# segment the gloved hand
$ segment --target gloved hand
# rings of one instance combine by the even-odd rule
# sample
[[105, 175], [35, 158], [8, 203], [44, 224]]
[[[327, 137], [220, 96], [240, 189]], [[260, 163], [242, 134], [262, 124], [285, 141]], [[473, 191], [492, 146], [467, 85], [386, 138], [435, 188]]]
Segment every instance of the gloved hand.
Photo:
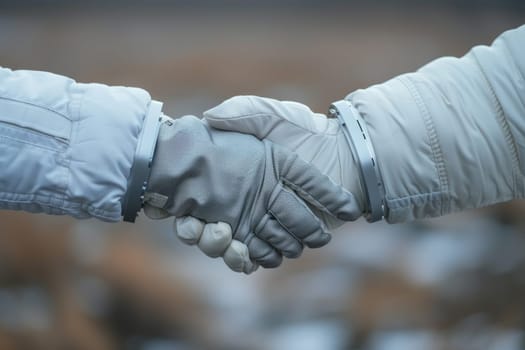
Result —
[[[234, 271], [249, 274], [255, 271], [259, 266], [251, 260], [247, 246], [243, 243], [232, 238], [232, 231], [230, 225], [223, 222], [207, 224], [203, 221], [190, 216], [175, 218], [173, 228], [175, 235], [184, 243], [190, 245], [197, 245], [200, 250], [210, 257], [215, 258], [221, 256], [228, 267]], [[171, 216], [169, 212], [146, 203], [144, 207], [144, 212], [149, 218], [156, 219], [163, 219]], [[151, 195], [147, 194], [145, 199], [149, 200]]]
[[[204, 113], [205, 118], [211, 126], [215, 128], [240, 132], [254, 135], [260, 139], [265, 139], [271, 141], [297, 153], [302, 159], [313, 165], [323, 173], [352, 193], [361, 211], [364, 211], [364, 205], [365, 199], [356, 163], [337, 119], [328, 119], [325, 115], [312, 112], [307, 106], [294, 102], [284, 102], [268, 98], [253, 96], [237, 96], [228, 100]], [[200, 236], [201, 232], [210, 225], [193, 218], [176, 218], [177, 232], [183, 232], [186, 237]], [[232, 259], [239, 266], [250, 265], [249, 256], [240, 254], [246, 252], [241, 243], [237, 241], [236, 249], [231, 249], [228, 258]], [[323, 220], [327, 227], [334, 228], [340, 226], [344, 222], [318, 211], [312, 210]], [[228, 225], [212, 226], [216, 233], [216, 237], [227, 236], [230, 231]], [[225, 256], [226, 263], [235, 271], [240, 271], [232, 267]], [[187, 224], [192, 221], [192, 225]]]
[[[296, 102], [284, 101], [255, 96], [236, 96], [205, 112], [204, 116], [209, 125], [217, 129], [239, 132], [256, 136], [258, 139], [270, 141], [296, 153], [299, 157], [319, 170], [333, 181], [352, 193], [361, 213], [365, 210], [365, 197], [359, 174], [359, 168], [337, 119], [327, 117], [323, 114], [312, 112], [310, 108], [305, 105]], [[327, 227], [331, 229], [341, 226], [344, 222], [313, 208], [314, 212], [322, 218]]]
[[[299, 256], [304, 245], [313, 248], [325, 245], [330, 239], [330, 234], [321, 220], [313, 213], [311, 208], [324, 215], [336, 217], [342, 220], [354, 220], [361, 215], [361, 210], [353, 195], [335, 184], [327, 177], [322, 175], [312, 166], [303, 161], [295, 154], [268, 141], [261, 142], [251, 136], [215, 130], [195, 117], [189, 116], [162, 123], [147, 191], [148, 206], [159, 208], [175, 217], [192, 216], [208, 223], [226, 222], [232, 227], [233, 239], [246, 244], [251, 259], [264, 267], [276, 267], [282, 262], [282, 256], [293, 258]], [[216, 248], [216, 256], [223, 255], [229, 244]], [[204, 239], [205, 228], [200, 240]]]

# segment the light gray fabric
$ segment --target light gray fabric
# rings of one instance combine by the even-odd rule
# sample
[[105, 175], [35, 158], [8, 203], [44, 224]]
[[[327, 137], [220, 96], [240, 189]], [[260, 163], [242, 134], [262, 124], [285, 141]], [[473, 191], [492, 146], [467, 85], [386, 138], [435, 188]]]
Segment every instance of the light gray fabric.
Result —
[[[151, 174], [147, 197], [157, 204], [163, 202], [158, 198], [167, 198], [162, 208], [175, 217], [190, 215], [210, 223], [221, 221], [232, 226], [233, 238], [247, 245], [252, 259], [263, 267], [275, 267], [280, 264], [283, 256], [291, 258], [299, 256], [304, 245], [313, 248], [325, 245], [331, 238], [326, 228], [305, 202], [342, 220], [355, 220], [361, 212], [352, 195], [294, 154], [267, 141], [261, 142], [252, 136], [215, 130], [202, 121], [190, 115], [179, 119], [162, 123]], [[216, 251], [211, 255], [218, 256], [224, 253]], [[226, 248], [227, 244], [221, 243]]]
[[[388, 209], [388, 221], [393, 223], [431, 216], [437, 216], [464, 209], [478, 207], [524, 197], [525, 141], [525, 26], [504, 33], [490, 46], [477, 46], [461, 59], [445, 57], [428, 64], [417, 72], [399, 76], [385, 83], [352, 93], [348, 96], [366, 120], [385, 186]], [[321, 171], [356, 194], [359, 187], [355, 183], [355, 164], [350, 157], [341, 157], [341, 148], [333, 145], [337, 129], [336, 122], [326, 120], [324, 115], [313, 113], [304, 105], [250, 96], [237, 96], [204, 113], [210, 124], [217, 128], [247, 133], [266, 139], [294, 150], [309, 162], [319, 167]], [[346, 158], [346, 165], [340, 162]]]
[[31, 212], [44, 212], [50, 214], [66, 214], [79, 218], [95, 217], [108, 221], [119, 221], [121, 217], [121, 200], [127, 188], [127, 181], [135, 152], [138, 136], [151, 99], [147, 92], [140, 89], [124, 87], [110, 87], [99, 84], [80, 84], [71, 79], [51, 73], [0, 68], [0, 209], [23, 210]]
[[[311, 164], [324, 174], [353, 194], [360, 211], [364, 211], [365, 200], [356, 162], [338, 120], [333, 118], [328, 118], [322, 114], [312, 112], [310, 108], [297, 102], [283, 101], [255, 96], [236, 96], [205, 112], [204, 116], [211, 126], [218, 129], [246, 133], [278, 144], [298, 154], [300, 158]], [[344, 222], [324, 213], [313, 210], [330, 229], [341, 226]]]
[[394, 223], [430, 216], [438, 216], [469, 208], [476, 208], [524, 196], [525, 139], [525, 26], [504, 33], [490, 46], [477, 46], [462, 58], [443, 57], [430, 63], [414, 73], [402, 75], [382, 84], [356, 91], [348, 96], [366, 121], [385, 185], [389, 221]]
[[[232, 238], [232, 230], [229, 224], [222, 222], [205, 224], [205, 222], [191, 216], [183, 216], [174, 218], [173, 230], [176, 236], [184, 243], [188, 245], [195, 245], [205, 254], [213, 258], [221, 256], [228, 267], [234, 271], [250, 274], [257, 270], [258, 266], [255, 262], [250, 259], [248, 249], [245, 244]], [[144, 211], [147, 216], [152, 219], [164, 219], [170, 217], [171, 213], [161, 208], [167, 203], [167, 196], [158, 197], [147, 192], [144, 207]], [[208, 233], [213, 231], [213, 235]]]
[[[258, 265], [251, 260], [247, 246], [243, 243], [233, 239], [232, 230], [229, 224], [223, 222], [213, 223], [206, 223], [200, 220], [190, 216], [175, 218], [173, 228], [174, 232], [179, 239], [186, 244], [191, 245], [196, 245], [202, 252], [211, 257], [215, 257], [222, 256], [224, 263], [233, 271], [250, 274], [257, 270]], [[145, 213], [149, 216], [148, 211], [151, 213], [152, 206], [145, 205]]]
[[[383, 84], [354, 92], [348, 96], [366, 119], [385, 185], [387, 202], [389, 209], [387, 220], [393, 223], [431, 216], [437, 216], [464, 209], [479, 207], [524, 196], [525, 106], [525, 26], [502, 34], [490, 47], [478, 46], [463, 58], [440, 58], [416, 72], [395, 78]], [[255, 97], [239, 96], [231, 99], [205, 113], [210, 124], [220, 129], [237, 131], [255, 135], [294, 150], [334, 180], [357, 194], [360, 186], [356, 183], [355, 162], [345, 155], [340, 143], [335, 142], [338, 126], [303, 105]], [[200, 225], [187, 226], [184, 234], [191, 235], [192, 227], [199, 227], [202, 232], [205, 222]]]

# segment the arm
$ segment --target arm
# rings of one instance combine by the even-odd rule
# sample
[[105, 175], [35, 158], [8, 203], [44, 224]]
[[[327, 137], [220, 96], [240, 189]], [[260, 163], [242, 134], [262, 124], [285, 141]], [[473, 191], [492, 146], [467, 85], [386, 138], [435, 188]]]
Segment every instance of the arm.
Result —
[[[141, 175], [134, 163], [141, 150], [155, 145], [156, 135], [155, 124], [160, 115], [160, 103], [152, 101], [148, 93], [142, 89], [123, 87], [111, 87], [99, 84], [80, 84], [69, 78], [45, 72], [31, 71], [14, 71], [0, 67], [0, 209], [21, 210], [35, 213], [64, 214], [79, 218], [95, 217], [105, 221], [115, 222], [120, 220], [122, 215], [127, 214], [133, 219], [135, 212], [122, 210], [136, 199], [136, 191], [130, 191], [136, 178], [140, 186]], [[204, 225], [192, 225], [193, 241], [198, 242], [201, 235], [208, 237], [199, 245], [215, 252], [217, 246], [224, 247], [224, 261], [235, 269], [249, 273], [255, 268], [251, 263], [246, 246], [239, 242], [231, 240], [231, 231], [217, 237], [204, 231]]]
[[[437, 216], [469, 208], [476, 208], [524, 196], [525, 147], [525, 26], [503, 33], [491, 46], [477, 46], [462, 58], [445, 57], [435, 60], [414, 73], [402, 75], [384, 83], [351, 93], [347, 98], [365, 121], [376, 156], [385, 192], [386, 218], [391, 224], [431, 216]], [[366, 206], [363, 186], [359, 180], [358, 164], [355, 160], [336, 120], [312, 112], [304, 105], [255, 97], [236, 97], [205, 113], [210, 125], [218, 128], [250, 133], [293, 149], [302, 157], [318, 167], [335, 181], [342, 184]]]
[[[347, 98], [355, 107], [359, 116], [364, 119], [376, 158], [383, 186], [386, 220], [395, 223], [426, 217], [438, 216], [470, 208], [475, 208], [524, 197], [525, 188], [525, 26], [502, 33], [491, 46], [476, 46], [462, 58], [445, 57], [435, 60], [414, 73], [402, 75], [384, 83], [351, 93]], [[261, 139], [266, 139], [291, 149], [308, 162], [353, 193], [363, 212], [367, 209], [366, 192], [359, 174], [360, 163], [356, 159], [338, 121], [311, 111], [307, 106], [293, 102], [285, 102], [253, 96], [237, 96], [206, 112], [205, 116], [209, 124], [216, 128], [252, 134]], [[187, 236], [192, 236], [192, 226], [179, 219], [175, 226]], [[319, 214], [327, 225], [335, 228], [343, 223]]]
[[152, 102], [148, 93], [140, 89], [124, 87], [111, 87], [99, 84], [80, 84], [68, 78], [50, 73], [33, 71], [15, 71], [0, 67], [0, 144], [2, 149], [0, 159], [0, 208], [54, 214], [65, 214], [80, 218], [94, 217], [107, 221], [119, 221], [121, 217], [121, 203], [126, 193], [135, 153], [144, 123]]
[[[345, 219], [355, 219], [359, 214], [353, 202], [353, 196], [289, 152], [273, 146], [270, 142], [260, 142], [251, 136], [214, 131], [201, 121], [191, 117], [175, 120], [165, 117], [161, 137], [157, 140], [161, 113], [159, 103], [152, 101], [145, 90], [122, 87], [110, 87], [98, 84], [80, 84], [68, 78], [44, 72], [0, 70], [0, 208], [52, 214], [66, 214], [79, 218], [95, 217], [107, 221], [119, 221], [131, 199], [138, 200], [137, 210], [142, 206], [141, 196], [149, 195], [150, 204], [171, 215], [193, 215], [209, 222], [226, 221], [234, 227], [234, 232], [218, 236], [212, 231], [206, 233], [203, 226], [195, 228], [198, 236], [190, 239], [214, 257], [222, 256], [228, 266], [250, 274], [257, 266], [250, 262], [248, 251], [255, 261], [265, 267], [279, 265], [283, 256], [298, 256], [305, 245], [313, 248], [327, 244], [330, 234], [306, 203], [310, 203], [333, 216]], [[148, 179], [151, 165], [151, 183], [143, 181]], [[142, 166], [136, 161], [146, 159]], [[134, 211], [127, 217], [134, 219]]]
[[525, 144], [525, 25], [517, 29], [506, 32], [496, 39], [491, 46], [476, 46], [462, 58], [443, 57], [430, 63], [414, 73], [403, 75], [385, 83], [352, 93], [348, 96], [366, 121], [376, 153], [386, 190], [386, 203], [389, 210], [388, 218], [390, 222], [401, 222], [428, 216], [438, 216], [469, 208], [476, 208], [524, 196]]

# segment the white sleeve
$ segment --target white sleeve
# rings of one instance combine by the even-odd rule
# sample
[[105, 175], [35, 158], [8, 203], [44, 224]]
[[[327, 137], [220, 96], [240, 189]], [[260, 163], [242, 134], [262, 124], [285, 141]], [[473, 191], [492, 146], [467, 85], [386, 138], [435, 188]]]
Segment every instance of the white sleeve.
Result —
[[491, 46], [477, 46], [462, 58], [445, 57], [433, 61], [416, 72], [399, 76], [385, 83], [352, 93], [347, 98], [351, 100], [366, 121], [385, 186], [388, 222], [401, 222], [429, 216], [438, 216], [468, 208], [475, 208], [523, 197], [525, 190], [525, 26], [508, 31], [497, 38]]
[[54, 214], [65, 214], [80, 218], [96, 217], [108, 221], [118, 221], [121, 217], [121, 201], [126, 191], [139, 135], [151, 101], [149, 94], [142, 89], [123, 87], [111, 87], [99, 84], [80, 84], [69, 78], [45, 72], [31, 71], [14, 71], [0, 67], [0, 209], [21, 210]]

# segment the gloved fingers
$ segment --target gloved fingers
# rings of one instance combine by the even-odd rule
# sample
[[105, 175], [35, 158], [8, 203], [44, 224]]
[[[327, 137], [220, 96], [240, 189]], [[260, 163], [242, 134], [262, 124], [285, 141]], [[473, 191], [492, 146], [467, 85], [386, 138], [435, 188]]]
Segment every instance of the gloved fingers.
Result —
[[295, 238], [300, 242], [311, 248], [317, 248], [326, 245], [332, 237], [320, 219], [310, 210], [304, 201], [293, 192], [279, 185], [278, 185], [272, 194], [269, 204], [268, 211], [273, 215], [276, 220], [288, 234], [288, 236]]
[[[207, 224], [203, 221], [190, 216], [176, 218], [174, 221], [174, 231], [178, 238], [188, 245], [193, 245], [198, 244], [199, 249], [209, 256], [216, 257], [222, 255], [224, 261], [228, 267], [234, 271], [249, 274], [253, 272], [257, 269], [258, 265], [251, 261], [247, 246], [241, 242], [235, 240], [231, 240], [231, 228], [229, 224], [223, 222]], [[228, 241], [230, 243], [224, 248]], [[200, 242], [202, 236], [202, 244]]]
[[196, 218], [189, 216], [175, 218], [173, 228], [174, 232], [180, 240], [189, 245], [194, 245], [198, 243], [204, 230], [205, 224], [204, 222]]
[[211, 257], [217, 257], [222, 256], [232, 241], [232, 233], [231, 228], [228, 224], [223, 222], [215, 223], [206, 224], [203, 231], [198, 244], [199, 249], [207, 255]]
[[302, 136], [306, 133], [336, 133], [338, 129], [337, 123], [330, 123], [325, 115], [313, 113], [306, 105], [295, 102], [283, 101], [255, 96], [235, 96], [223, 102], [219, 105], [205, 112], [204, 116], [210, 126], [219, 129], [251, 134], [261, 139], [268, 139], [276, 142], [284, 140], [282, 136], [293, 137], [293, 129]]
[[301, 254], [303, 250], [303, 244], [289, 232], [273, 217], [266, 215], [261, 228], [256, 228], [256, 235], [263, 240], [269, 243], [279, 251], [280, 251], [283, 256], [289, 258], [298, 258]]
[[251, 261], [249, 253], [248, 248], [245, 244], [241, 242], [236, 240], [232, 240], [230, 244], [224, 253], [223, 259], [227, 266], [232, 270], [238, 272], [242, 272], [246, 274], [250, 274], [258, 268], [257, 264]]
[[247, 245], [251, 259], [261, 266], [268, 268], [274, 268], [279, 266], [282, 262], [282, 255], [266, 242], [255, 236], [252, 232], [245, 243]]
[[338, 219], [346, 221], [353, 221], [359, 218], [362, 214], [361, 210], [353, 194], [349, 192], [341, 186], [336, 184], [327, 176], [322, 174], [318, 169], [299, 158], [296, 153], [291, 153], [273, 145], [274, 158], [278, 163], [280, 176], [283, 183], [292, 189], [303, 199], [318, 209], [327, 213]]
[[168, 217], [171, 216], [166, 210], [159, 208], [153, 206], [147, 203], [145, 203], [144, 208], [144, 212], [147, 217], [151, 219], [156, 220], [163, 219]]

